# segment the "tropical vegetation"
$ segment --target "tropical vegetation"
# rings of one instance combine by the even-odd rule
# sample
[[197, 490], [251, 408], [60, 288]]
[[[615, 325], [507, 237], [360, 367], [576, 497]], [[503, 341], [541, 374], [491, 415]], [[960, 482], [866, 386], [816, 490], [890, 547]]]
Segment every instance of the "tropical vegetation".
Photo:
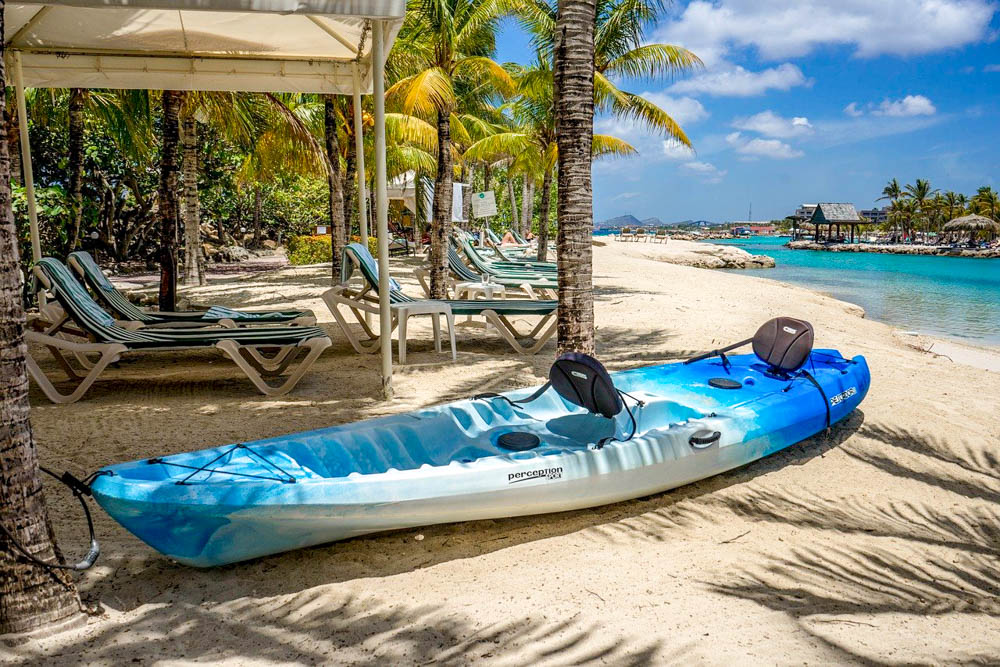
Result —
[[968, 214], [978, 214], [1000, 223], [1000, 196], [991, 186], [982, 186], [971, 196], [951, 191], [942, 192], [932, 187], [927, 179], [918, 179], [912, 184], [901, 185], [894, 177], [884, 188], [878, 200], [887, 200], [889, 204], [885, 231], [898, 233], [902, 239], [909, 240], [941, 233], [945, 224], [955, 218]]

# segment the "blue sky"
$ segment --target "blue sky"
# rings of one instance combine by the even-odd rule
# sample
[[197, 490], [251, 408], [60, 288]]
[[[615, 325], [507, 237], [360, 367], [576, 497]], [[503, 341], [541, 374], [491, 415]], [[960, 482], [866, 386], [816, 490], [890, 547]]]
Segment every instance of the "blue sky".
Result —
[[[641, 153], [634, 158], [600, 161], [594, 165], [595, 220], [630, 213], [640, 218], [656, 216], [667, 222], [686, 219], [744, 220], [752, 200], [754, 219], [782, 218], [802, 202], [849, 201], [864, 209], [872, 205], [886, 182], [895, 176], [903, 183], [927, 177], [935, 188], [971, 193], [982, 184], [1000, 188], [1000, 4], [986, 0], [702, 0], [677, 3], [659, 24], [647, 30], [647, 41], [685, 45], [706, 62], [703, 71], [680, 80], [638, 80], [617, 82], [624, 90], [646, 93], [680, 122], [693, 143], [694, 152], [632, 124], [606, 117], [596, 119], [597, 131], [628, 139]], [[526, 62], [532, 58], [527, 36], [512, 22], [507, 22], [499, 39], [498, 60]]]

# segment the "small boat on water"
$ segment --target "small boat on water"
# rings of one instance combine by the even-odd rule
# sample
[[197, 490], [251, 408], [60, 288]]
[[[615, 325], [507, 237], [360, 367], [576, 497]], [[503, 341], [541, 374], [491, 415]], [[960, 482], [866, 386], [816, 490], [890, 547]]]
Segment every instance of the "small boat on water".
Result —
[[109, 466], [99, 471], [90, 488], [98, 502], [119, 523], [162, 554], [183, 563], [200, 567], [220, 565], [379, 531], [450, 522], [556, 512], [601, 505], [653, 494], [740, 467], [812, 436], [851, 414], [868, 392], [871, 377], [864, 357], [844, 358], [835, 350], [812, 350], [813, 328], [798, 319], [778, 318], [765, 324], [752, 340], [754, 354], [726, 356], [735, 345], [685, 362], [651, 366], [608, 374], [597, 361], [585, 355], [563, 355], [553, 367], [549, 383], [540, 388], [485, 395], [402, 414], [257, 441]]

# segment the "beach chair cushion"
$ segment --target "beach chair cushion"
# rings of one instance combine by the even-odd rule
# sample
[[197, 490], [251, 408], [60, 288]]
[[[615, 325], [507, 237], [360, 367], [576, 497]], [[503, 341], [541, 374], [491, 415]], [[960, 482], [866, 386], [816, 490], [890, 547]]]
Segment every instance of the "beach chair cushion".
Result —
[[111, 283], [90, 254], [85, 251], [76, 251], [69, 255], [70, 261], [79, 268], [83, 279], [98, 297], [115, 313], [123, 320], [147, 323], [200, 322], [207, 324], [217, 323], [221, 320], [231, 320], [235, 323], [277, 323], [288, 322], [301, 317], [313, 317], [311, 311], [243, 311], [221, 306], [212, 306], [206, 311], [198, 311], [167, 313], [145, 311], [135, 305]]
[[272, 345], [276, 346], [293, 345], [312, 338], [327, 337], [321, 329], [314, 327], [277, 327], [246, 329], [215, 329], [200, 328], [171, 329], [165, 328], [130, 330], [119, 326], [111, 315], [104, 311], [64, 264], [55, 258], [48, 257], [40, 259], [36, 266], [50, 283], [53, 295], [73, 322], [96, 341], [104, 343], [119, 343], [129, 348], [210, 347], [223, 340], [232, 340], [242, 345]]
[[[553, 300], [515, 299], [517, 300], [444, 300], [451, 308], [453, 315], [475, 315], [489, 309], [502, 315], [545, 315], [553, 312], [559, 304]], [[373, 291], [378, 292], [378, 269], [377, 264], [368, 249], [359, 244], [352, 243], [346, 246], [342, 266], [342, 282], [346, 283], [352, 274], [355, 263], [352, 258], [356, 258], [356, 263], [364, 278]], [[419, 301], [403, 293], [398, 282], [390, 278], [390, 302], [394, 304], [411, 303]]]

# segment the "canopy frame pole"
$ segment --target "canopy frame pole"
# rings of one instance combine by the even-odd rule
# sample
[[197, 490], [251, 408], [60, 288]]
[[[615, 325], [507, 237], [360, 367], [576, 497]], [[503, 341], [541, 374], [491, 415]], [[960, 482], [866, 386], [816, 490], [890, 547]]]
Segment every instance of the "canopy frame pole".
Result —
[[[13, 75], [17, 110], [23, 173], [29, 222], [32, 257], [33, 262], [38, 262], [41, 258], [41, 252], [37, 212], [37, 206], [33, 178], [33, 173], [25, 95], [23, 83], [23, 74], [21, 56], [20, 51], [13, 51]], [[44, 293], [39, 293], [40, 306], [45, 304], [45, 298]]]
[[357, 172], [358, 176], [358, 197], [359, 231], [362, 245], [368, 246], [369, 231], [368, 226], [366, 170], [365, 163], [363, 125], [362, 107], [360, 87], [360, 65], [356, 62], [352, 66], [354, 127]]
[[382, 21], [374, 21], [372, 33], [372, 58], [373, 90], [375, 113], [375, 170], [376, 192], [376, 217], [378, 248], [380, 338], [382, 382], [382, 392], [385, 399], [391, 399], [393, 395], [392, 378], [392, 364], [390, 290], [388, 227], [387, 172], [386, 161], [385, 111], [384, 106], [385, 96], [384, 73], [384, 33]]
[[[358, 199], [359, 233], [361, 243], [365, 248], [369, 248], [369, 232], [368, 223], [366, 171], [364, 151], [363, 119], [360, 86], [360, 65], [356, 60], [352, 66], [352, 87], [355, 143]], [[366, 311], [365, 316], [366, 324], [371, 326], [372, 314]]]

